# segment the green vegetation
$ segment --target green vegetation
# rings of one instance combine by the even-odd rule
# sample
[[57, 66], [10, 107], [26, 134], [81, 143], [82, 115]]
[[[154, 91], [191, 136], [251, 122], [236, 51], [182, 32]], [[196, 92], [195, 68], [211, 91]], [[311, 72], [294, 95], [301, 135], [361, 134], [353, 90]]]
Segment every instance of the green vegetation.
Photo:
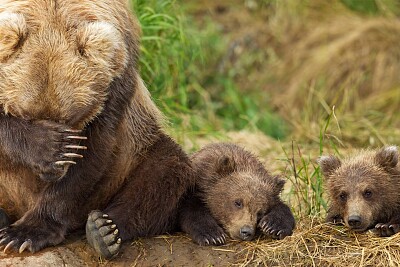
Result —
[[[189, 139], [196, 144], [189, 149], [197, 149], [196, 140], [212, 136], [223, 137], [227, 132], [243, 130], [261, 132], [281, 141], [286, 164], [286, 173], [292, 187], [287, 197], [298, 216], [323, 214], [327, 207], [322, 177], [315, 158], [325, 153], [336, 153], [354, 147], [399, 143], [400, 135], [400, 48], [400, 22], [393, 17], [400, 15], [400, 6], [398, 0], [334, 0], [329, 2], [318, 0], [297, 1], [291, 0], [236, 1], [227, 6], [210, 1], [206, 9], [196, 1], [150, 0], [131, 0], [143, 29], [141, 66], [141, 73], [155, 100], [171, 124], [170, 132], [182, 145]], [[235, 24], [231, 27], [224, 17], [227, 12]], [[243, 12], [248, 12], [252, 20], [245, 20]]]
[[251, 92], [242, 92], [234, 80], [235, 74], [229, 71], [220, 71], [219, 68], [227, 52], [227, 44], [220, 32], [210, 23], [206, 24], [204, 29], [198, 29], [192, 19], [183, 15], [182, 7], [176, 1], [134, 0], [132, 2], [143, 30], [141, 66], [141, 73], [153, 96], [159, 106], [173, 125], [175, 134], [184, 128], [186, 134], [202, 135], [224, 130], [258, 129], [275, 138], [284, 138], [286, 129], [285, 124], [279, 115], [272, 113], [268, 107], [265, 96]]
[[378, 238], [370, 233], [354, 233], [343, 228], [322, 223], [328, 206], [323, 177], [316, 160], [320, 155], [334, 154], [340, 157], [347, 155], [355, 148], [376, 147], [388, 144], [400, 144], [400, 11], [400, 2], [396, 0], [252, 0], [212, 1], [132, 0], [143, 29], [141, 72], [154, 98], [171, 123], [168, 131], [189, 151], [197, 149], [201, 144], [219, 139], [228, 139], [246, 146], [266, 160], [266, 166], [275, 173], [282, 173], [288, 179], [282, 197], [291, 207], [298, 220], [294, 236], [281, 241], [260, 240], [246, 243], [243, 251], [249, 250], [239, 266], [262, 265], [289, 266], [295, 263], [301, 266], [397, 266], [400, 262], [398, 250], [399, 234], [386, 239]]

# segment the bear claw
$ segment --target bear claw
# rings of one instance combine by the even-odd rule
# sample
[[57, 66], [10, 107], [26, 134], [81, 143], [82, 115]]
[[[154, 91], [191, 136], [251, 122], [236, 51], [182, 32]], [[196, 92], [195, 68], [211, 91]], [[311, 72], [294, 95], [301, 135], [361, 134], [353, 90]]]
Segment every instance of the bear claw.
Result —
[[292, 230], [290, 229], [284, 229], [276, 223], [272, 222], [267, 222], [269, 221], [265, 220], [259, 224], [259, 226], [263, 233], [275, 239], [283, 239], [283, 238], [292, 234]]
[[225, 235], [221, 235], [223, 236], [217, 238], [208, 236], [207, 237], [203, 237], [203, 240], [198, 239], [198, 243], [201, 245], [216, 245], [216, 246], [225, 244], [226, 243], [226, 239]]
[[391, 224], [387, 223], [387, 224], [382, 223], [378, 223], [372, 231], [375, 234], [381, 237], [388, 237], [400, 232], [400, 224]]
[[86, 235], [88, 242], [96, 251], [98, 253], [107, 259], [114, 257], [119, 251], [122, 239], [118, 236], [119, 232], [117, 227], [109, 217], [108, 215], [103, 213], [99, 211], [92, 211], [89, 215], [86, 226]]

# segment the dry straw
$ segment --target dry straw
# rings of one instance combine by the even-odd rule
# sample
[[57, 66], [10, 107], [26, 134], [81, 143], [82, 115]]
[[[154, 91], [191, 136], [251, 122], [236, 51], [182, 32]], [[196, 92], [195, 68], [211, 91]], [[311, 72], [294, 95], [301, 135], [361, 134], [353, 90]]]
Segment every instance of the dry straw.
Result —
[[241, 252], [241, 257], [236, 266], [341, 266], [400, 266], [400, 236], [396, 235], [388, 238], [380, 238], [375, 236], [370, 232], [358, 234], [347, 230], [343, 227], [322, 223], [317, 219], [306, 218], [299, 220], [295, 233], [291, 236], [279, 241], [268, 241], [248, 242]]

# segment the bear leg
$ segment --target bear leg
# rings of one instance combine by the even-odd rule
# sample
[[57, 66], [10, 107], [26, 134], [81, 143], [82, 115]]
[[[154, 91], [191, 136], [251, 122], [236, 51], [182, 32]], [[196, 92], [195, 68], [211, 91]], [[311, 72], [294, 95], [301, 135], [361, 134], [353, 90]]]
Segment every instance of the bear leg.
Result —
[[271, 211], [262, 217], [258, 224], [258, 226], [262, 231], [265, 234], [275, 239], [283, 239], [284, 237], [292, 235], [295, 224], [295, 220], [291, 211], [289, 207], [285, 204], [281, 202], [277, 205], [273, 207]]
[[119, 231], [116, 226], [108, 215], [97, 210], [91, 212], [88, 217], [86, 225], [86, 237], [90, 245], [94, 248], [97, 253], [101, 255], [107, 259], [111, 258], [117, 254], [120, 248], [121, 243], [121, 239], [118, 235]]
[[226, 235], [224, 231], [218, 224], [206, 206], [201, 200], [200, 198], [194, 195], [190, 195], [183, 199], [182, 202], [179, 214], [179, 222], [181, 230], [185, 232], [190, 235], [193, 240], [200, 245], [222, 245], [226, 243]]
[[[100, 212], [92, 212], [88, 219], [87, 228], [88, 241], [91, 242], [94, 247], [98, 246], [98, 252], [106, 257], [112, 257], [118, 253], [119, 246], [115, 245], [120, 238], [121, 242], [141, 237], [148, 237], [169, 232], [176, 230], [178, 209], [181, 198], [194, 183], [194, 172], [186, 155], [174, 141], [166, 136], [162, 136], [147, 152], [142, 162], [133, 170], [131, 175], [121, 189], [111, 200], [106, 208]], [[113, 233], [111, 228], [115, 223], [115, 229]], [[117, 228], [117, 234], [113, 236]], [[103, 214], [107, 215], [105, 218]]]

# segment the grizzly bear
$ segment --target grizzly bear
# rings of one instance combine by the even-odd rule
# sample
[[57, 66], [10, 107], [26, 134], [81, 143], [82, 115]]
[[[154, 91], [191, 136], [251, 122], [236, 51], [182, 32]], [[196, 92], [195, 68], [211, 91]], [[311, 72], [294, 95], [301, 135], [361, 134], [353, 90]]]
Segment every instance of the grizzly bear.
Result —
[[199, 245], [223, 245], [226, 241], [226, 232], [232, 239], [245, 240], [252, 240], [258, 230], [269, 237], [282, 239], [292, 234], [295, 224], [295, 220], [289, 207], [281, 201], [279, 196], [285, 181], [277, 176], [272, 176], [258, 159], [253, 154], [234, 144], [226, 143], [215, 143], [206, 146], [191, 156], [193, 167], [197, 173], [196, 188], [193, 193], [186, 196], [180, 212], [180, 223], [182, 230], [190, 235]]
[[375, 233], [380, 236], [390, 236], [400, 231], [400, 196], [399, 192], [400, 184], [400, 168], [398, 164], [399, 153], [396, 146], [388, 146], [377, 150], [364, 150], [360, 151], [355, 155], [342, 160], [334, 156], [322, 156], [319, 160], [319, 164], [326, 181], [331, 203], [326, 218], [327, 222], [340, 223], [343, 221], [346, 226], [354, 231], [361, 232], [372, 228]]
[[0, 200], [1, 216], [0, 244], [7, 250], [35, 252], [45, 247], [58, 244], [63, 241], [68, 233], [86, 225], [88, 242], [103, 256], [112, 258], [118, 251], [122, 241], [137, 237], [154, 235], [175, 229], [180, 198], [194, 182], [193, 170], [187, 156], [176, 143], [160, 129], [160, 115], [138, 73], [139, 27], [132, 15], [126, 0], [72, 0], [68, 1], [48, 0], [5, 0], [0, 3]]

